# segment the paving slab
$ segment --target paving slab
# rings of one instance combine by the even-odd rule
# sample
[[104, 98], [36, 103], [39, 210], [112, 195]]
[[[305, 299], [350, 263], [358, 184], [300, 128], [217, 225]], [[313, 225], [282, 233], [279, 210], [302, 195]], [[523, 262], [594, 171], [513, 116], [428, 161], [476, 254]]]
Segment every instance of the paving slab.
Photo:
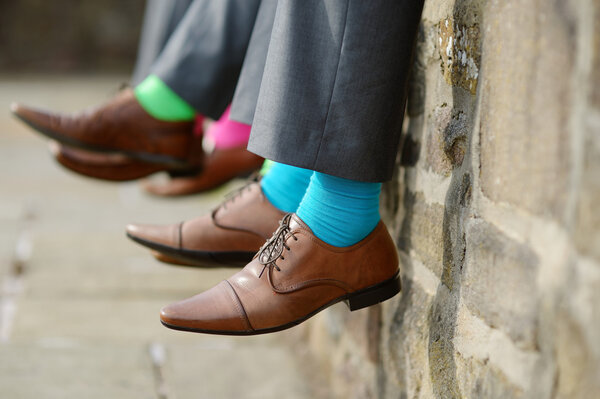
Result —
[[286, 365], [295, 362], [294, 354], [288, 350], [283, 350], [281, 345], [264, 339], [254, 339], [251, 346], [241, 338], [234, 340], [215, 339], [207, 339], [192, 345], [171, 344], [167, 346], [167, 358], [165, 368], [166, 380], [170, 382], [168, 387], [175, 397], [183, 399], [214, 398], [277, 399], [275, 398], [297, 399], [310, 397], [312, 389], [305, 379], [299, 377], [296, 371]]
[[96, 399], [105, 398], [152, 398], [157, 397], [152, 366], [147, 348], [142, 345], [118, 345], [114, 343], [97, 344], [92, 346], [81, 342], [64, 339], [49, 339], [40, 342], [5, 345], [0, 345], [0, 396], [4, 398], [18, 399], [35, 398], [53, 399], [76, 398]]

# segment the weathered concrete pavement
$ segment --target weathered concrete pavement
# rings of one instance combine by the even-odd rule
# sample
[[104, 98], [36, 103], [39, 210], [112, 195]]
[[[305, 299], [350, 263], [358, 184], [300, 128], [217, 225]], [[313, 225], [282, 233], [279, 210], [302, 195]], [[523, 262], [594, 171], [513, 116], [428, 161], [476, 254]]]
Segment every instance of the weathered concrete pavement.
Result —
[[[8, 107], [12, 99], [59, 110], [74, 110], [106, 100], [122, 77], [68, 78], [0, 78], [0, 238], [0, 398], [314, 398], [315, 381], [306, 376], [301, 345], [294, 345], [298, 333], [293, 330], [269, 336], [233, 338], [175, 332], [162, 327], [158, 321], [158, 312], [161, 306], [208, 288], [230, 274], [231, 270], [201, 270], [167, 266], [154, 261], [148, 252], [124, 238], [123, 226], [130, 221], [168, 223], [196, 216], [212, 208], [233, 184], [209, 195], [175, 200], [162, 200], [144, 195], [135, 183], [117, 184], [98, 182], [71, 174], [52, 162], [46, 148], [46, 142], [10, 117]], [[322, 385], [316, 391], [324, 392]]]

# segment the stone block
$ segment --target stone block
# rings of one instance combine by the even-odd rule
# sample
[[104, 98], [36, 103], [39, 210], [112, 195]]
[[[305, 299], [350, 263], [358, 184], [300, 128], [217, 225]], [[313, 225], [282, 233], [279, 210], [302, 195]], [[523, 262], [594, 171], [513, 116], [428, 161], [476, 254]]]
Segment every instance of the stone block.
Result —
[[445, 176], [449, 176], [452, 170], [452, 165], [444, 150], [444, 130], [451, 124], [452, 118], [452, 110], [447, 103], [443, 103], [442, 105], [436, 108], [428, 119], [425, 143], [426, 162], [428, 167], [435, 172]]
[[593, 0], [593, 10], [594, 16], [590, 19], [595, 22], [593, 27], [592, 50], [592, 65], [590, 81], [590, 88], [596, 88], [591, 90], [591, 104], [595, 110], [600, 111], [600, 90], [598, 89], [600, 86], [600, 22], [600, 0]]
[[480, 51], [480, 36], [479, 25], [475, 24], [468, 26], [457, 22], [452, 18], [446, 18], [438, 22], [438, 46], [443, 76], [447, 83], [453, 86], [457, 86], [469, 91], [473, 95], [476, 93], [479, 75]]
[[451, 173], [453, 168], [461, 165], [465, 156], [467, 144], [467, 139], [470, 128], [468, 117], [461, 109], [466, 104], [458, 104], [458, 100], [451, 108], [446, 102], [434, 109], [428, 120], [427, 127], [425, 147], [426, 159], [426, 165], [435, 172], [448, 177]]
[[379, 350], [381, 326], [381, 306], [377, 305], [364, 309], [360, 311], [350, 312], [345, 304], [340, 304], [326, 310], [324, 315], [329, 325], [329, 329], [335, 335], [342, 334], [354, 343], [352, 350], [365, 360], [375, 363], [379, 360]]
[[493, 399], [508, 398], [515, 399], [524, 398], [529, 398], [522, 389], [510, 383], [506, 376], [503, 372], [484, 360], [470, 358], [466, 359], [458, 354], [455, 357], [458, 386], [462, 397], [467, 398], [480, 398]]
[[577, 215], [576, 228], [574, 233], [575, 245], [582, 254], [591, 257], [600, 263], [600, 213], [598, 209], [600, 201], [600, 68], [600, 0], [593, 0], [593, 15], [591, 19], [594, 23], [592, 35], [591, 73], [589, 87], [589, 106], [585, 116], [587, 133], [583, 147], [584, 154], [583, 171], [577, 207]]
[[[321, 313], [309, 324], [309, 336], [310, 350], [315, 358], [326, 363], [326, 369], [331, 369], [330, 387], [334, 398], [371, 398], [377, 389], [376, 382], [374, 378], [376, 367], [380, 362], [381, 329], [382, 325], [382, 305], [376, 305], [357, 312], [349, 312], [345, 305], [338, 304]], [[328, 331], [328, 336], [323, 336], [323, 330]]]
[[461, 296], [468, 309], [491, 326], [507, 333], [521, 349], [531, 349], [536, 347], [536, 332], [538, 320], [538, 294], [536, 283], [539, 260], [535, 253], [525, 245], [519, 243], [506, 236], [494, 226], [482, 220], [475, 220], [468, 223], [466, 231], [466, 260], [461, 283]]
[[443, 227], [444, 209], [442, 205], [436, 204], [427, 204], [422, 193], [410, 194], [410, 193], [405, 196], [404, 202], [405, 206], [405, 214], [397, 242], [399, 248], [407, 254], [414, 251], [419, 260], [435, 273], [440, 278], [443, 265]]
[[528, 210], [535, 214], [555, 219], [561, 222], [565, 222], [571, 159], [569, 132], [569, 115], [572, 105], [571, 77], [576, 49], [576, 30], [571, 15], [563, 10], [560, 2], [535, 3], [524, 1], [508, 2], [496, 0], [488, 3], [485, 12], [486, 16], [483, 30], [486, 36], [482, 52], [482, 85], [481, 89], [480, 166], [481, 187], [485, 196], [494, 201], [506, 202]]
[[597, 210], [600, 205], [600, 132], [596, 132], [589, 130], [588, 135], [584, 143], [583, 153], [583, 168], [577, 207], [576, 222], [576, 226], [573, 237], [576, 247], [583, 255], [591, 257], [600, 263], [600, 212]]
[[402, 397], [419, 397], [420, 392], [430, 390], [430, 385], [428, 345], [432, 302], [434, 298], [425, 291], [418, 280], [405, 280], [401, 297], [384, 304], [384, 322], [383, 327], [385, 331], [382, 349], [382, 362], [384, 367], [381, 372], [380, 388], [379, 397], [393, 398]]
[[557, 399], [583, 399], [596, 397], [600, 389], [600, 342], [598, 338], [600, 327], [600, 271], [597, 264], [584, 260], [579, 260], [570, 265], [568, 278], [565, 283], [563, 296], [554, 315], [554, 349], [557, 370], [555, 378], [555, 390]]

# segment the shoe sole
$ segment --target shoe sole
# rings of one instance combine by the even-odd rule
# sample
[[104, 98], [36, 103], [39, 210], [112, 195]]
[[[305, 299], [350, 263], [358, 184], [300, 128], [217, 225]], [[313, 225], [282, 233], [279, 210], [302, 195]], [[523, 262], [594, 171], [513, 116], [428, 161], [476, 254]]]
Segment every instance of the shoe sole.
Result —
[[148, 153], [98, 147], [83, 142], [42, 127], [30, 121], [15, 113], [13, 113], [14, 116], [37, 132], [49, 138], [70, 146], [90, 151], [105, 153], [121, 154], [129, 157], [133, 159], [149, 163], [164, 165], [165, 169], [182, 170], [187, 171], [191, 168], [187, 162], [177, 158], [166, 155]]
[[236, 251], [221, 252], [209, 251], [203, 251], [180, 249], [140, 238], [126, 232], [127, 237], [140, 244], [184, 263], [186, 264], [177, 266], [207, 268], [222, 268], [224, 267], [239, 268], [243, 267], [252, 260], [256, 252]]
[[393, 297], [401, 291], [401, 280], [398, 271], [392, 278], [385, 281], [350, 294], [337, 298], [305, 316], [284, 325], [264, 329], [245, 331], [227, 331], [198, 329], [170, 324], [161, 320], [161, 323], [166, 327], [174, 330], [217, 335], [229, 335], [242, 336], [257, 335], [281, 331], [293, 327], [302, 323], [321, 311], [337, 303], [344, 301], [351, 311], [355, 311], [367, 307], [375, 305]]

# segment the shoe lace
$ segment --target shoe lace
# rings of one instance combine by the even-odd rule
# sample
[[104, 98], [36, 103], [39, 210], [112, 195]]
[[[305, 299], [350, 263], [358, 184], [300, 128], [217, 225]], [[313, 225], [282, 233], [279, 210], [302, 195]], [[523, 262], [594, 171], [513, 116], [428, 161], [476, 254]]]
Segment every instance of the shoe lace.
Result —
[[221, 208], [226, 209], [228, 204], [232, 202], [237, 198], [242, 195], [244, 191], [249, 189], [254, 184], [260, 181], [261, 176], [256, 172], [255, 174], [251, 175], [243, 186], [225, 195], [224, 200], [215, 211]]
[[279, 258], [284, 259], [283, 253], [284, 249], [290, 251], [290, 247], [286, 243], [286, 239], [289, 234], [296, 242], [298, 239], [291, 230], [289, 225], [291, 220], [292, 214], [288, 213], [279, 221], [279, 226], [270, 239], [267, 240], [259, 250], [257, 254], [258, 260], [263, 267], [259, 275], [259, 279], [267, 267], [276, 269], [278, 271], [282, 270], [277, 266], [276, 262]]

